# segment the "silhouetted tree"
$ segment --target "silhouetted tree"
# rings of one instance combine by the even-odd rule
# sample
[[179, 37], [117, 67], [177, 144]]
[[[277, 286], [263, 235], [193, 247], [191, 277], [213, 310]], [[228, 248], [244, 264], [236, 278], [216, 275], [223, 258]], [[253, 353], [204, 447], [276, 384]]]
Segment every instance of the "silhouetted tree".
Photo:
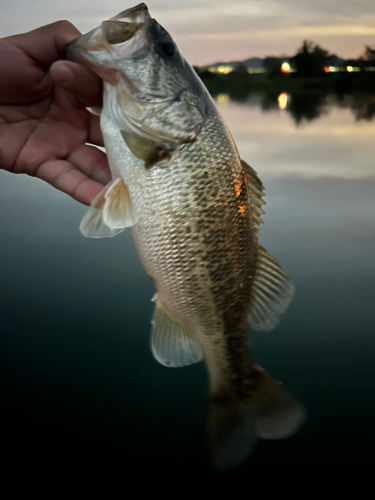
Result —
[[262, 111], [265, 112], [273, 111], [279, 109], [279, 105], [278, 98], [279, 94], [278, 92], [276, 93], [266, 93], [262, 95], [260, 103]]
[[314, 76], [321, 76], [324, 72], [323, 68], [327, 65], [327, 61], [330, 56], [329, 52], [313, 42], [305, 39], [302, 46], [298, 51], [296, 55], [290, 58], [290, 63], [296, 70], [299, 76], [305, 76], [309, 77]]
[[287, 109], [293, 118], [297, 126], [304, 121], [311, 121], [320, 117], [324, 110], [325, 96], [324, 94], [317, 94], [296, 94], [291, 96], [291, 100]]
[[247, 68], [245, 64], [239, 64], [233, 71], [238, 74], [247, 74]]
[[370, 61], [374, 61], [375, 59], [375, 47], [373, 48], [369, 46], [366, 45], [365, 48], [365, 55], [366, 59]]
[[269, 56], [264, 59], [263, 63], [266, 70], [270, 77], [278, 76], [281, 72], [281, 59], [277, 57], [273, 56]]
[[352, 97], [350, 106], [355, 116], [356, 121], [366, 120], [371, 121], [375, 116], [375, 102], [371, 96], [361, 95], [357, 95]]

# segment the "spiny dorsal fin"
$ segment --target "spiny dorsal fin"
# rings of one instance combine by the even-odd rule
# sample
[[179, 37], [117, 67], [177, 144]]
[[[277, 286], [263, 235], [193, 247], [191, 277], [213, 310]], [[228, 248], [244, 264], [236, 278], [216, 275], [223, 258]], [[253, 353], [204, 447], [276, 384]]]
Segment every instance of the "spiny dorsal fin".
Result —
[[180, 324], [174, 321], [165, 310], [155, 294], [153, 300], [156, 304], [152, 319], [151, 344], [151, 348], [153, 355], [157, 361], [163, 365], [169, 367], [180, 367], [196, 363], [203, 359], [203, 355], [199, 344], [187, 330]]
[[251, 308], [249, 318], [250, 324], [255, 330], [264, 331], [268, 331], [274, 328], [278, 324], [281, 314], [283, 314], [289, 305], [293, 296], [294, 291], [294, 287], [289, 278], [276, 259], [269, 255], [265, 249], [260, 245], [258, 245], [257, 260], [251, 295]]
[[80, 225], [80, 229], [83, 235], [87, 237], [95, 238], [112, 237], [123, 231], [127, 227], [134, 225], [137, 222], [133, 212], [128, 188], [120, 176], [107, 185], [92, 202], [91, 206], [85, 215]]
[[243, 160], [241, 160], [242, 167], [243, 167], [245, 172], [247, 184], [247, 189], [249, 196], [251, 208], [253, 224], [254, 226], [256, 237], [259, 238], [259, 234], [260, 226], [263, 222], [260, 216], [265, 213], [261, 207], [266, 203], [263, 199], [264, 193], [264, 187], [257, 174], [254, 169], [250, 166]]

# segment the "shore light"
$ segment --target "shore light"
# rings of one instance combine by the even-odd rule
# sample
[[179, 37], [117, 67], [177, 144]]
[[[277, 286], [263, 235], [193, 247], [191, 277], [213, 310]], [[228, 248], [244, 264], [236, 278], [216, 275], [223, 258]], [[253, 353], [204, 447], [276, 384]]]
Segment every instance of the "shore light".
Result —
[[348, 72], [360, 72], [361, 70], [361, 68], [360, 67], [346, 66], [347, 73]]
[[284, 73], [289, 73], [291, 69], [290, 64], [287, 62], [283, 62], [285, 63], [282, 63], [281, 67], [281, 71]]
[[323, 68], [325, 72], [337, 72], [339, 71], [339, 67], [331, 66], [327, 66]]
[[218, 73], [224, 74], [228, 74], [228, 73], [232, 72], [233, 68], [230, 66], [226, 66], [222, 65], [217, 68]]

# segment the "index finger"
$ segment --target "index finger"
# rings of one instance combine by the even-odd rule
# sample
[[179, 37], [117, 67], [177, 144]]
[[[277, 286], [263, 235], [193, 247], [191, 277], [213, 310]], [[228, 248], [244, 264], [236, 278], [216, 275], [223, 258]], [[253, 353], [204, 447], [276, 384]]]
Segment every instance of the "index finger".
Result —
[[12, 44], [19, 48], [36, 61], [47, 68], [54, 62], [64, 58], [64, 51], [66, 44], [81, 34], [80, 32], [73, 24], [66, 20], [62, 20], [51, 24], [40, 27], [27, 33], [12, 36], [7, 38]]
[[55, 83], [75, 96], [84, 107], [102, 106], [102, 80], [96, 75], [79, 64], [69, 61], [57, 61], [50, 67], [50, 76]]

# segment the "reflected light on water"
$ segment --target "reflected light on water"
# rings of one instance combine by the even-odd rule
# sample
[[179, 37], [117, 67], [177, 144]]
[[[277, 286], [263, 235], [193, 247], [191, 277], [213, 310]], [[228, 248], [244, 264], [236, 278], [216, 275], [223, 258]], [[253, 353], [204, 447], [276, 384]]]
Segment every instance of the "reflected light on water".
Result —
[[[126, 455], [136, 464], [135, 477], [156, 471], [161, 478], [165, 470], [193, 475], [200, 471], [217, 480], [203, 463], [201, 437], [207, 389], [203, 363], [171, 372], [153, 360], [148, 343], [154, 288], [143, 269], [128, 230], [117, 237], [93, 241], [82, 236], [77, 227], [87, 209], [41, 180], [0, 171], [0, 209], [4, 215], [0, 220], [0, 268], [2, 288], [0, 363], [2, 374], [5, 432], [2, 448], [18, 471], [28, 470], [35, 459], [35, 450], [63, 472], [67, 457], [79, 471], [83, 465], [108, 471], [122, 480]], [[239, 103], [222, 94], [216, 100], [241, 155], [257, 172], [266, 189], [267, 212], [261, 234], [261, 244], [279, 260], [297, 287], [293, 303], [276, 329], [267, 333], [252, 330], [250, 336], [257, 362], [285, 384], [309, 409], [309, 421], [292, 440], [260, 442], [249, 462], [235, 471], [235, 480], [253, 481], [264, 489], [264, 480], [256, 471], [278, 467], [323, 466], [369, 457], [373, 447], [374, 397], [374, 304], [375, 190], [375, 98], [345, 97], [339, 101], [330, 95], [325, 100], [288, 94], [286, 112], [279, 112], [281, 96], [277, 93], [270, 96], [254, 95]], [[243, 183], [234, 183], [238, 214], [248, 216], [241, 197]], [[348, 411], [348, 387], [351, 405]]]
[[286, 97], [281, 94], [275, 98], [275, 112], [263, 112], [262, 107], [262, 97], [258, 96], [258, 107], [254, 96], [250, 105], [239, 104], [230, 100], [224, 107], [218, 102], [219, 109], [232, 134], [242, 158], [254, 167], [263, 178], [289, 176], [300, 176], [312, 178], [325, 177], [356, 179], [374, 177], [374, 149], [375, 121], [356, 121], [353, 110], [344, 102], [339, 105], [327, 99], [323, 105], [321, 114], [311, 121], [304, 121], [296, 126], [293, 114], [293, 96], [287, 95], [287, 105], [284, 113], [279, 111], [285, 104]]
[[226, 105], [229, 103], [229, 95], [225, 93], [221, 93], [217, 95], [216, 99], [216, 103], [221, 106]]
[[285, 110], [287, 106], [288, 100], [288, 94], [284, 93], [281, 93], [278, 97], [278, 105], [280, 110]]

